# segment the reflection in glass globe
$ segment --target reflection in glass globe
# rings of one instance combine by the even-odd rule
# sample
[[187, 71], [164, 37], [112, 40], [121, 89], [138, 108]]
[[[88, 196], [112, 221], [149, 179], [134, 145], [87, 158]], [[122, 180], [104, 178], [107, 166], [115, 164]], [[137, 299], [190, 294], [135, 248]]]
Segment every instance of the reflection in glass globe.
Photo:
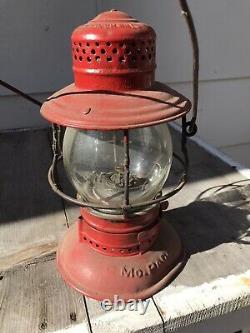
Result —
[[[63, 155], [65, 168], [70, 180], [79, 194], [85, 200], [105, 206], [113, 206], [118, 207], [124, 203], [124, 150], [123, 141], [124, 131], [88, 131], [70, 128], [66, 128], [63, 145]], [[146, 200], [153, 199], [162, 188], [168, 175], [172, 161], [172, 142], [170, 133], [167, 124], [160, 125], [130, 130], [129, 135], [130, 170], [129, 181], [129, 197], [130, 203], [138, 203]]]

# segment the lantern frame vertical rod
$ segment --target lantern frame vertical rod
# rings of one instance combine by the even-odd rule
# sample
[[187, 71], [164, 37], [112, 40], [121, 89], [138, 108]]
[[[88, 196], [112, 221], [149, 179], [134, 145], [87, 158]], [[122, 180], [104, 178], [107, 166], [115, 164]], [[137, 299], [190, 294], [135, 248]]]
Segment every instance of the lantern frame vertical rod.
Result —
[[123, 140], [124, 146], [124, 203], [125, 207], [129, 205], [129, 184], [130, 166], [129, 145], [129, 130], [127, 129], [125, 130], [124, 131], [124, 136]]

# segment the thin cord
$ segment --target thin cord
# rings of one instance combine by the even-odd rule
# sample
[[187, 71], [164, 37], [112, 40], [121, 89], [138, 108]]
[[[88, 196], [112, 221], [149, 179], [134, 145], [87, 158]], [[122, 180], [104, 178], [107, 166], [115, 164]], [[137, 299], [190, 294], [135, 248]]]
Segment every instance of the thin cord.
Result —
[[17, 94], [18, 95], [31, 102], [39, 106], [42, 106], [42, 102], [39, 101], [35, 99], [29, 95], [18, 89], [12, 85], [11, 85], [8, 83], [2, 80], [0, 80], [0, 85], [1, 85]]
[[87, 325], [89, 333], [93, 333], [92, 327], [91, 323], [88, 309], [87, 304], [86, 298], [83, 294], [82, 298], [83, 296], [83, 302], [86, 315], [87, 319]]

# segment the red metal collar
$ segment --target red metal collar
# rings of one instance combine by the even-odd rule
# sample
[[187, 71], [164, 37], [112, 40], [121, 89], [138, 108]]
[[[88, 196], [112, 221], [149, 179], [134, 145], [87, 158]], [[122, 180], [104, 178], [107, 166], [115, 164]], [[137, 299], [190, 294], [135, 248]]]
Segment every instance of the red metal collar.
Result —
[[92, 91], [82, 91], [73, 84], [52, 95], [52, 99], [44, 103], [41, 109], [42, 115], [49, 121], [60, 125], [82, 129], [95, 130], [110, 130], [129, 129], [149, 126], [158, 124], [179, 118], [190, 110], [192, 104], [185, 97], [165, 85], [156, 82], [153, 87], [148, 90], [120, 92]]

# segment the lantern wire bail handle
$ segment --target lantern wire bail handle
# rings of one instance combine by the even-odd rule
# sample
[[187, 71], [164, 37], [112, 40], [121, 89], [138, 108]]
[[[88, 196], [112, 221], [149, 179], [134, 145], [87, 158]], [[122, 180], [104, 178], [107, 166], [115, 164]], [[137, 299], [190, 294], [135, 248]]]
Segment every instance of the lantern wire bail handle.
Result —
[[181, 13], [184, 17], [186, 21], [190, 36], [192, 45], [193, 59], [193, 106], [192, 110], [193, 114], [191, 120], [185, 122], [185, 127], [186, 125], [185, 131], [187, 136], [190, 137], [194, 136], [197, 132], [198, 129], [196, 124], [198, 108], [199, 86], [199, 46], [197, 34], [196, 30], [191, 11], [186, 0], [179, 0], [180, 5], [181, 9]]

